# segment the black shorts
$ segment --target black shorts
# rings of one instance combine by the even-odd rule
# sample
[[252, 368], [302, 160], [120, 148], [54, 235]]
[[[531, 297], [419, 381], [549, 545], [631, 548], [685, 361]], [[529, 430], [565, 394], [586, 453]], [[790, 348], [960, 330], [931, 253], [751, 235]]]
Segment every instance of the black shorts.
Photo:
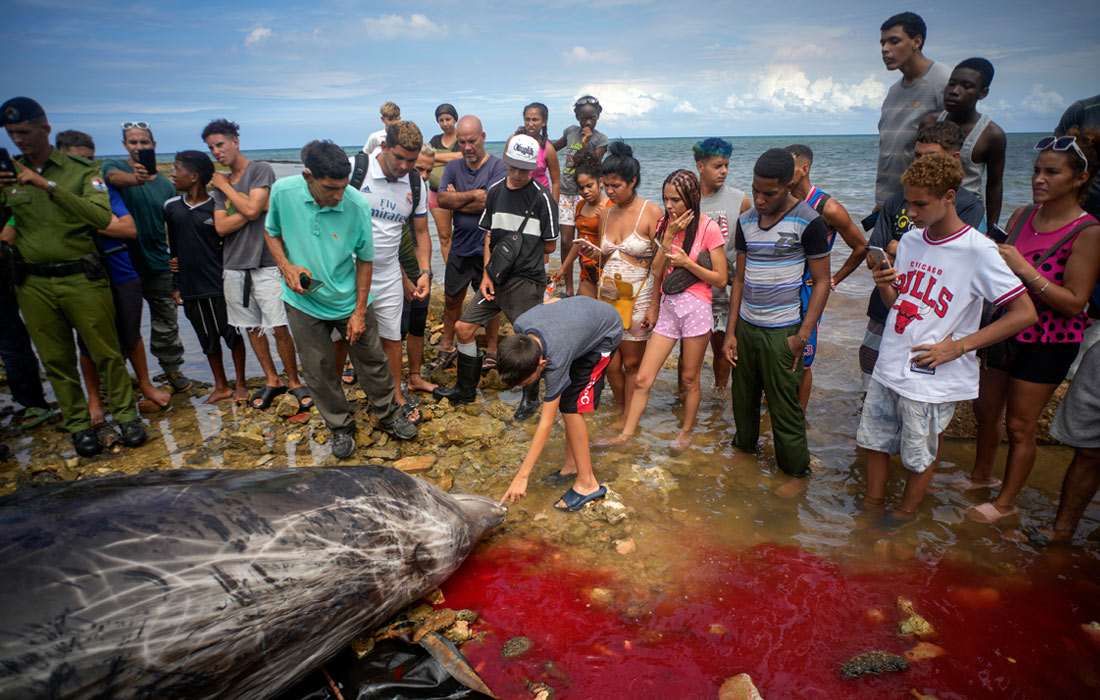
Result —
[[481, 326], [485, 326], [502, 311], [511, 323], [528, 310], [542, 303], [544, 286], [543, 284], [520, 278], [511, 278], [497, 289], [494, 300], [486, 300], [478, 290], [461, 316], [461, 321]]
[[184, 300], [184, 312], [194, 329], [202, 351], [207, 356], [221, 353], [221, 340], [231, 351], [244, 340], [236, 328], [228, 324], [225, 298], [221, 295], [199, 299]]
[[425, 329], [430, 300], [430, 294], [422, 300], [404, 300], [400, 328], [400, 332], [402, 341], [408, 334], [414, 337], [424, 338]]
[[562, 392], [558, 409], [564, 414], [581, 414], [594, 411], [598, 407], [605, 381], [604, 374], [614, 352], [602, 353], [594, 351], [575, 359], [570, 367], [570, 385]]
[[[113, 299], [116, 311], [116, 331], [119, 338], [121, 351], [124, 359], [142, 338], [141, 331], [141, 320], [144, 302], [140, 277], [120, 283], [114, 283]], [[81, 355], [90, 356], [88, 350], [78, 335], [78, 348]]]
[[1079, 351], [1080, 343], [1030, 343], [1016, 342], [1017, 353], [1015, 358], [1006, 369], [1012, 378], [1035, 383], [1059, 385], [1065, 379]]
[[484, 267], [484, 255], [468, 256], [450, 254], [445, 269], [444, 289], [446, 297], [454, 297], [464, 294], [465, 288], [468, 284], [476, 292], [481, 284]]

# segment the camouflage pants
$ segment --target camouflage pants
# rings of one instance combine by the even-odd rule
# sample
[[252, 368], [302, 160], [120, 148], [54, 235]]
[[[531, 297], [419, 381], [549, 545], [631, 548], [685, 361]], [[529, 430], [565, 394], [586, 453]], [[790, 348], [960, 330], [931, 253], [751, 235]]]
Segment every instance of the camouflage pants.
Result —
[[184, 350], [179, 337], [177, 314], [177, 306], [172, 296], [172, 274], [141, 276], [142, 292], [150, 311], [150, 328], [149, 349], [157, 359], [164, 372], [178, 371], [182, 363]]

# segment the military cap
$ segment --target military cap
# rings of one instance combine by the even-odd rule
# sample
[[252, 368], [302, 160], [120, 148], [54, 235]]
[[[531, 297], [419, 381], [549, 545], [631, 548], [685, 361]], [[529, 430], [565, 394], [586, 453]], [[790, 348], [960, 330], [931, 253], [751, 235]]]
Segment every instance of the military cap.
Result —
[[42, 106], [35, 100], [25, 97], [15, 97], [6, 101], [0, 108], [0, 125], [7, 125], [46, 116]]

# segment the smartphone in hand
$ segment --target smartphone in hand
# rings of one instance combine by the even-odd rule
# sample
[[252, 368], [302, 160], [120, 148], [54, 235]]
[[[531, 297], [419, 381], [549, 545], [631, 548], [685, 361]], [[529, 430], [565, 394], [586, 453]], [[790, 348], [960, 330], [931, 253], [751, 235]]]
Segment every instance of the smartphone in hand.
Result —
[[150, 175], [155, 175], [157, 172], [155, 150], [150, 148], [146, 149], [139, 149], [136, 153], [136, 159]]
[[6, 148], [0, 148], [0, 173], [10, 174], [14, 177], [16, 174], [15, 165], [9, 153]]
[[1008, 233], [998, 225], [992, 224], [986, 234], [988, 238], [992, 239], [996, 244], [1003, 244], [1007, 241]]
[[890, 264], [887, 254], [883, 248], [876, 246], [867, 246], [867, 250], [871, 257], [873, 263], [876, 268], [881, 266], [884, 262], [888, 268]]

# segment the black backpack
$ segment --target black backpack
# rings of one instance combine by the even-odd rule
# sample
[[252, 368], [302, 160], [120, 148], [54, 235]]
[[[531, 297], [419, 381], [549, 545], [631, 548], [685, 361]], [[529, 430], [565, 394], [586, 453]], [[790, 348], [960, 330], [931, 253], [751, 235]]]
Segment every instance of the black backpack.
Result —
[[[360, 189], [368, 171], [370, 155], [363, 152], [359, 152], [354, 157], [354, 165], [352, 174], [348, 184], [356, 190]], [[412, 206], [411, 215], [415, 213], [420, 201], [422, 183], [418, 172], [410, 170], [409, 177], [410, 189], [412, 193]]]

